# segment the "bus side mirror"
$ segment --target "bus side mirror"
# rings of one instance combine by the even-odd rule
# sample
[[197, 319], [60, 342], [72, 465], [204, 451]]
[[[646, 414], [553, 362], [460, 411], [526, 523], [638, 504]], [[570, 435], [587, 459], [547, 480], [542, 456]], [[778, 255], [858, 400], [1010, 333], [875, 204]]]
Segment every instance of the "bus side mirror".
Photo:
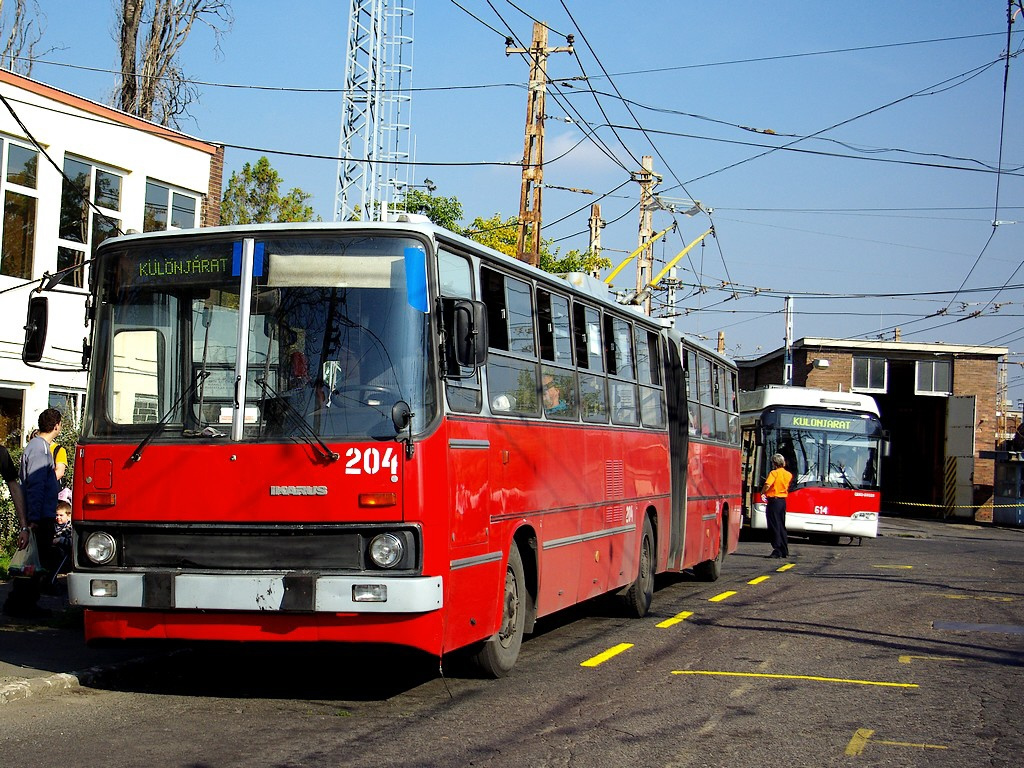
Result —
[[756, 426], [754, 431], [755, 435], [755, 441], [756, 445], [760, 447], [764, 446], [765, 442], [764, 435], [764, 430], [759, 421]]
[[464, 367], [478, 367], [486, 361], [488, 342], [486, 307], [482, 302], [464, 299], [454, 301], [453, 312], [453, 347], [457, 364]]
[[27, 365], [32, 365], [38, 363], [42, 360], [46, 342], [48, 319], [48, 299], [44, 296], [34, 296], [29, 299], [27, 321], [24, 328], [25, 335], [22, 353], [23, 362]]
[[883, 430], [882, 437], [882, 457], [889, 457], [890, 453], [890, 434], [888, 430]]

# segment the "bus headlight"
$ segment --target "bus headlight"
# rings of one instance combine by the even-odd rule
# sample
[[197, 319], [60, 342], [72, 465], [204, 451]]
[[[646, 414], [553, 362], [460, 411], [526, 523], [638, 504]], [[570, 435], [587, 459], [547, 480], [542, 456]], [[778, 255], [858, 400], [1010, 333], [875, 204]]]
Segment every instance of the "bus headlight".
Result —
[[376, 536], [370, 541], [369, 551], [370, 557], [374, 564], [381, 568], [392, 568], [401, 561], [404, 553], [404, 545], [400, 538], [391, 533], [384, 533]]
[[95, 532], [90, 534], [86, 539], [84, 549], [86, 556], [94, 563], [98, 565], [103, 565], [112, 561], [115, 557], [117, 548], [115, 540], [110, 534], [103, 532]]

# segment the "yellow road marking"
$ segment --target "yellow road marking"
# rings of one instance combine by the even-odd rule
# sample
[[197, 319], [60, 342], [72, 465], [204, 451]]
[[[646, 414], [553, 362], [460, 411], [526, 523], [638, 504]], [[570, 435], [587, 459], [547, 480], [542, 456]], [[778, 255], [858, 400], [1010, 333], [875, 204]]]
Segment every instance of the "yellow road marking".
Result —
[[913, 688], [920, 687], [916, 684], [834, 678], [817, 676], [735, 672], [721, 671], [675, 670], [671, 674], [684, 675], [699, 675], [745, 677], [777, 679], [783, 679], [802, 680], [888, 687]]
[[912, 660], [954, 661], [959, 662], [965, 660], [955, 657], [932, 656], [922, 655], [899, 655], [899, 663], [911, 663]]
[[869, 738], [873, 735], [874, 731], [869, 729], [858, 729], [853, 736], [847, 746], [845, 752], [846, 756], [856, 756], [861, 754]]
[[877, 740], [871, 743], [893, 746], [899, 746], [920, 748], [927, 749], [948, 749], [947, 746], [922, 743], [914, 743], [894, 741], [884, 740]]
[[[858, 729], [854, 734], [847, 746], [844, 753], [848, 756], [857, 756], [861, 754], [871, 738], [875, 731], [870, 729]], [[891, 746], [909, 747], [925, 749], [949, 749], [947, 746], [922, 743], [914, 743], [879, 739], [871, 741], [872, 744]]]
[[949, 594], [935, 593], [926, 593], [932, 596], [937, 596], [949, 599], [964, 600], [977, 600], [995, 602], [1004, 602], [1006, 603], [1013, 602], [1018, 598], [1007, 596], [992, 596], [970, 595]]
[[750, 585], [755, 585], [763, 582], [769, 579], [771, 576], [763, 575], [765, 576], [760, 576], [747, 582]]
[[795, 567], [795, 564], [791, 563], [789, 563], [782, 566], [777, 569], [776, 568], [777, 572], [783, 572]]
[[726, 591], [708, 599], [709, 602], [720, 602], [736, 594], [736, 591]]
[[665, 620], [657, 624], [656, 627], [661, 628], [666, 628], [679, 623], [693, 615], [693, 612], [688, 611], [684, 611], [677, 614], [673, 617]]
[[617, 655], [633, 647], [632, 643], [621, 643], [579, 664], [585, 667], [595, 667]]
[[901, 569], [908, 570], [913, 569], [914, 566], [910, 565], [888, 565], [876, 564], [871, 567], [882, 569]]

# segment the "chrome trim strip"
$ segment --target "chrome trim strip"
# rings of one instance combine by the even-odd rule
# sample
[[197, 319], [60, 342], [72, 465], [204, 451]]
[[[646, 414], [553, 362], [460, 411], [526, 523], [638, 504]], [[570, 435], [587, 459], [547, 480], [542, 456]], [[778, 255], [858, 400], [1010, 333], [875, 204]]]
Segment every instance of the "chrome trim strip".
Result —
[[471, 557], [457, 559], [450, 562], [450, 569], [453, 570], [494, 562], [500, 562], [502, 558], [502, 552], [499, 551]]
[[485, 450], [490, 449], [490, 441], [478, 439], [454, 439], [449, 439], [449, 448], [454, 449]]
[[569, 537], [542, 542], [542, 549], [550, 549], [577, 544], [621, 534], [632, 532], [637, 530], [636, 526], [631, 524], [615, 528], [598, 531], [594, 531]]

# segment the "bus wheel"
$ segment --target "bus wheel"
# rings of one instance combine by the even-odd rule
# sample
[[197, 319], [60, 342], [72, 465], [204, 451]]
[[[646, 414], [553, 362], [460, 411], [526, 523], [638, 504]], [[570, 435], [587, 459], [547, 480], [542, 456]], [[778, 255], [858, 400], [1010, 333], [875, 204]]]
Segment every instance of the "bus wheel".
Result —
[[513, 544], [509, 554], [502, 603], [502, 622], [498, 633], [485, 641], [474, 657], [474, 661], [481, 671], [487, 675], [496, 678], [503, 678], [511, 671], [518, 657], [523, 638], [526, 618], [526, 584], [522, 560], [517, 546]]
[[717, 581], [721, 574], [723, 564], [725, 559], [727, 548], [727, 539], [728, 533], [727, 522], [723, 517], [719, 549], [718, 553], [714, 559], [702, 562], [694, 566], [694, 572], [697, 578], [702, 581], [711, 582]]
[[647, 614], [653, 599], [655, 554], [654, 549], [654, 534], [649, 518], [645, 517], [641, 542], [638, 572], [636, 579], [621, 598], [628, 616], [641, 618]]

